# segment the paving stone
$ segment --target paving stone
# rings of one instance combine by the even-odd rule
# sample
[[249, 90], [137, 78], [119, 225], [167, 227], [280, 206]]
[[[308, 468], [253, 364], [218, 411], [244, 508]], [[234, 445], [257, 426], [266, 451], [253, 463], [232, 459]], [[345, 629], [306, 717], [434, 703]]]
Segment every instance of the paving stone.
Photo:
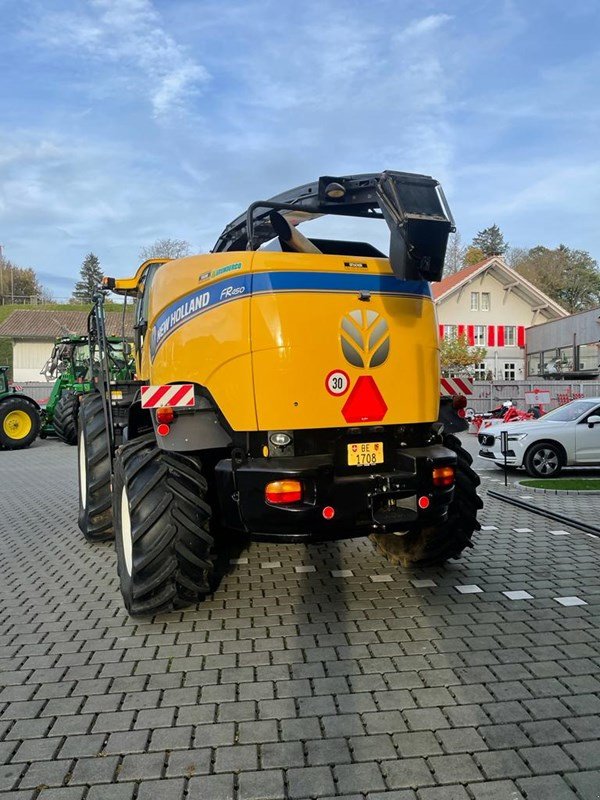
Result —
[[537, 775], [541, 775], [556, 772], [563, 772], [576, 769], [576, 765], [558, 745], [550, 745], [528, 748], [523, 748], [518, 752], [529, 766], [532, 772]]
[[573, 758], [580, 768], [585, 769], [596, 769], [600, 768], [600, 741], [592, 741], [590, 742], [584, 742], [568, 743], [563, 745], [563, 749]]
[[471, 756], [467, 755], [448, 755], [444, 756], [435, 756], [428, 759], [428, 762], [435, 775], [436, 781], [443, 784], [464, 783], [481, 779], [483, 778], [477, 767], [475, 762]]
[[294, 768], [287, 771], [288, 793], [290, 800], [296, 800], [300, 798], [322, 797], [327, 794], [335, 795], [335, 789], [332, 773], [328, 767], [320, 766], [322, 767], [306, 767], [299, 769]]
[[513, 781], [487, 781], [483, 783], [469, 784], [467, 788], [470, 792], [474, 800], [524, 800], [524, 796], [519, 790]]
[[235, 800], [234, 777], [231, 773], [221, 775], [212, 775], [192, 777], [188, 784], [188, 800], [221, 800]]
[[565, 781], [572, 786], [581, 800], [598, 800], [600, 792], [600, 771], [596, 770], [595, 771], [578, 773], [570, 773], [564, 776]]
[[238, 800], [279, 800], [285, 796], [284, 778], [282, 770], [262, 770], [258, 772], [245, 772], [240, 774], [239, 779]]
[[210, 749], [195, 749], [191, 750], [179, 750], [169, 753], [166, 771], [166, 777], [171, 777], [182, 776], [188, 778], [195, 776], [193, 775], [207, 774], [211, 771], [212, 753]]
[[382, 762], [381, 767], [387, 784], [391, 789], [414, 788], [433, 785], [435, 781], [425, 759], [421, 758], [406, 758], [399, 761], [390, 761]]
[[517, 783], [519, 787], [525, 794], [528, 800], [562, 800], [577, 800], [576, 794], [570, 789], [568, 785], [562, 777], [556, 775], [554, 776], [544, 776], [519, 779]]
[[69, 771], [71, 763], [69, 760], [58, 760], [50, 762], [37, 762], [30, 764], [21, 780], [19, 784], [19, 789], [28, 788], [35, 788], [39, 786], [57, 787], [62, 785]]
[[403, 758], [407, 758], [419, 756], [427, 756], [439, 754], [443, 752], [441, 747], [433, 733], [429, 732], [411, 732], [409, 733], [397, 733], [393, 735], [393, 741], [398, 750], [398, 752]]
[[487, 779], [497, 780], [496, 779], [514, 778], [531, 775], [531, 771], [523, 761], [521, 757], [513, 750], [496, 750], [489, 752], [479, 752], [476, 756], [476, 761]]
[[[304, 765], [304, 754], [302, 742], [269, 742], [261, 745], [259, 749], [261, 765], [263, 769], [280, 768], [286, 769]], [[342, 752], [341, 759], [339, 747], [333, 760], [311, 760], [311, 742], [306, 742], [309, 765], [335, 763], [339, 763], [344, 760], [351, 761], [350, 754], [345, 740], [318, 740], [313, 748], [315, 755], [327, 750], [327, 745], [341, 741], [348, 752], [346, 758]]]

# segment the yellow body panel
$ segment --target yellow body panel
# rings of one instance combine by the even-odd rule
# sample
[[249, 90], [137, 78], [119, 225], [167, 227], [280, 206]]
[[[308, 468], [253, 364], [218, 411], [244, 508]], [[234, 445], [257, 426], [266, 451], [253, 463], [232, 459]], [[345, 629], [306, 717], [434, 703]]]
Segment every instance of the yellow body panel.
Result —
[[[380, 424], [431, 422], [437, 418], [439, 401], [439, 356], [434, 306], [426, 284], [402, 282], [394, 278], [387, 259], [258, 251], [210, 254], [167, 262], [156, 271], [151, 286], [147, 329], [139, 364], [139, 377], [152, 384], [192, 382], [206, 387], [233, 429], [240, 431], [340, 427], [348, 425], [373, 424], [372, 420], [347, 423], [342, 410], [359, 377], [371, 376], [387, 407]], [[327, 377], [332, 371], [344, 373], [349, 379], [345, 392], [333, 395], [326, 387]], [[369, 293], [360, 300], [359, 293], [365, 290]]]

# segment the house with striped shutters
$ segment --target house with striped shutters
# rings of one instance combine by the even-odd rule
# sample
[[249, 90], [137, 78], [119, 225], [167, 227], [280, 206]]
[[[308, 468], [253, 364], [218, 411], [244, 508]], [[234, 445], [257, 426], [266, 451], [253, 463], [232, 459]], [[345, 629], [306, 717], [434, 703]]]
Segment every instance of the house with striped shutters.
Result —
[[480, 345], [487, 349], [487, 357], [475, 368], [474, 377], [480, 380], [491, 378], [497, 380], [523, 380], [526, 376], [526, 328], [568, 316], [568, 312], [506, 264], [501, 257], [491, 257], [461, 270], [431, 285], [436, 306], [440, 339], [465, 335], [470, 345]]

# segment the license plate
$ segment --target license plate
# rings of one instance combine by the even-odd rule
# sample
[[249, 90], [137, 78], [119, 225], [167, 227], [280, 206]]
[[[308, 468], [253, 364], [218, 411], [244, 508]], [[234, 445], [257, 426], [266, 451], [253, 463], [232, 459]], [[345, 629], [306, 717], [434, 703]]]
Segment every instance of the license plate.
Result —
[[348, 465], [361, 467], [374, 465], [383, 463], [384, 459], [383, 442], [361, 442], [347, 445], [347, 461]]

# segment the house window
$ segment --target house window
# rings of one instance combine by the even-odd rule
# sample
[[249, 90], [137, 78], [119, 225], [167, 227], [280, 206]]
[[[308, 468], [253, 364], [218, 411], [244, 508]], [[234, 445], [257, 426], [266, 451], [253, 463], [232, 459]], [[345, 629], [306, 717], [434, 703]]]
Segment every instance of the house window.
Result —
[[546, 375], [549, 374], [553, 374], [558, 372], [557, 364], [558, 360], [558, 351], [555, 349], [551, 350], [547, 350], [542, 353], [542, 374]]
[[504, 326], [504, 342], [505, 346], [516, 346], [516, 326]]
[[479, 292], [471, 292], [471, 311], [478, 311], [480, 307], [480, 297]]
[[481, 362], [475, 365], [473, 371], [473, 376], [475, 380], [485, 380], [486, 374], [486, 366], [485, 362]]
[[533, 353], [528, 355], [527, 362], [527, 372], [528, 376], [536, 376], [541, 374], [541, 353]]
[[514, 381], [516, 378], [516, 366], [514, 362], [504, 362], [504, 380], [510, 381]]
[[444, 325], [444, 339], [451, 340], [455, 340], [457, 337], [457, 325]]
[[558, 353], [558, 360], [557, 367], [560, 372], [572, 372], [574, 368], [573, 347], [569, 347], [559, 348]]
[[485, 346], [486, 342], [487, 326], [481, 325], [475, 325], [474, 328], [474, 345], [479, 346]]
[[491, 306], [490, 301], [490, 292], [481, 292], [481, 300], [480, 311], [489, 311]]
[[599, 356], [597, 344], [586, 344], [578, 346], [578, 370], [597, 370], [599, 366]]

